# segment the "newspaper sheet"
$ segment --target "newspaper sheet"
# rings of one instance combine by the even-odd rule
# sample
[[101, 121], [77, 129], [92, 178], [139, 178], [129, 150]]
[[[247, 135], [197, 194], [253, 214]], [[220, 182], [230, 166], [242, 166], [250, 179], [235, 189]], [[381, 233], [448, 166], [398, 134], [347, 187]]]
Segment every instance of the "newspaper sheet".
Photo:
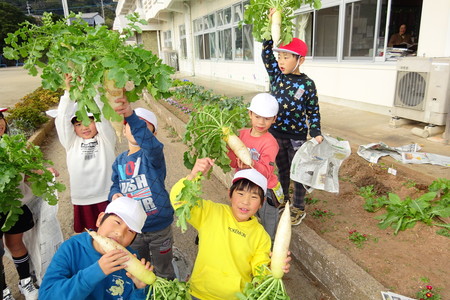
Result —
[[382, 296], [382, 300], [417, 300], [412, 298], [411, 298], [397, 294], [390, 292], [381, 292]]
[[428, 164], [439, 165], [443, 166], [450, 167], [450, 157], [448, 156], [441, 155], [424, 152], [420, 152], [421, 148], [418, 144], [411, 144], [405, 145], [398, 147], [391, 147], [381, 142], [377, 143], [373, 143], [365, 145], [360, 145], [358, 149], [357, 154], [372, 163], [377, 163], [380, 157], [386, 156], [390, 156], [396, 160], [406, 164]]
[[292, 180], [303, 184], [308, 192], [312, 192], [315, 188], [335, 193], [339, 193], [339, 182], [338, 175], [340, 166], [344, 160], [350, 156], [351, 152], [349, 141], [341, 141], [329, 136], [324, 136], [323, 142], [319, 144], [315, 139], [308, 140], [298, 149], [294, 157], [291, 165], [290, 176]]

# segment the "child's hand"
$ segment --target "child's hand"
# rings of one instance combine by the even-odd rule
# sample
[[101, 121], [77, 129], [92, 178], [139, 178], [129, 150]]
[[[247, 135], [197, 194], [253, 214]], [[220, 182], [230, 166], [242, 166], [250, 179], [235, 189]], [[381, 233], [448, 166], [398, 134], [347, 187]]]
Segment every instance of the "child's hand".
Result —
[[324, 139], [322, 135], [321, 135], [314, 137], [315, 140], [320, 144]]
[[124, 117], [128, 117], [132, 115], [133, 111], [130, 104], [126, 98], [125, 97], [123, 98], [119, 98], [114, 101], [119, 104], [118, 105], [118, 106], [113, 109], [120, 115], [123, 115]]
[[[147, 285], [147, 284], [141, 281], [132, 275], [131, 273], [127, 272], [126, 274], [134, 283], [137, 289], [141, 289], [146, 287]], [[152, 271], [153, 271], [153, 266], [151, 266], [150, 262], [146, 262], [144, 258], [142, 258], [141, 261], [142, 264], [145, 265], [145, 269]], [[134, 254], [135, 256], [137, 255], [135, 254]]]
[[197, 159], [195, 164], [191, 172], [187, 177], [188, 180], [191, 180], [195, 178], [198, 172], [202, 172], [202, 174], [206, 174], [211, 168], [214, 164], [214, 160], [210, 158], [204, 158], [200, 159]]
[[236, 158], [237, 166], [240, 169], [249, 169], [253, 167], [253, 159], [252, 162], [252, 166], [250, 166], [244, 163], [238, 158]]
[[269, 19], [271, 22], [272, 16], [276, 11], [276, 8], [270, 8], [269, 13]]
[[120, 197], [124, 196], [120, 193], [115, 193], [112, 197], [112, 201], [113, 201], [119, 197]]
[[101, 269], [104, 273], [106, 275], [108, 275], [114, 272], [125, 268], [126, 266], [121, 264], [129, 260], [128, 254], [125, 252], [121, 250], [113, 250], [106, 253], [100, 258], [98, 262]]
[[[292, 254], [290, 253], [292, 252], [288, 251], [286, 260], [285, 261], [285, 266], [284, 264], [283, 269], [284, 273], [288, 273], [290, 270], [290, 265], [291, 267], [290, 263], [291, 259], [292, 259], [290, 255]], [[271, 251], [270, 256], [272, 256], [272, 252]]]
[[55, 169], [51, 167], [47, 168], [47, 170], [51, 172], [53, 174], [54, 174], [55, 177], [58, 177], [60, 175], [58, 171]]
[[65, 88], [68, 91], [70, 91], [71, 85], [72, 84], [70, 84], [73, 78], [71, 74], [66, 74], [68, 73], [64, 74]]

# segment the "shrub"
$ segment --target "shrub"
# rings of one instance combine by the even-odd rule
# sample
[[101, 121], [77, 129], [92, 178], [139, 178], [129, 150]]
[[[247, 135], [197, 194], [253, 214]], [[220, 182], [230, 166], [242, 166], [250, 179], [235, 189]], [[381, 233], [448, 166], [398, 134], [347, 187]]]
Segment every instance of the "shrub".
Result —
[[58, 104], [60, 96], [63, 94], [62, 90], [54, 91], [47, 90], [40, 87], [31, 93], [23, 97], [19, 102], [15, 104], [14, 108], [8, 110], [7, 120], [10, 125], [11, 132], [16, 134], [23, 133], [29, 137], [43, 124], [48, 121], [49, 118], [45, 115], [45, 111]]

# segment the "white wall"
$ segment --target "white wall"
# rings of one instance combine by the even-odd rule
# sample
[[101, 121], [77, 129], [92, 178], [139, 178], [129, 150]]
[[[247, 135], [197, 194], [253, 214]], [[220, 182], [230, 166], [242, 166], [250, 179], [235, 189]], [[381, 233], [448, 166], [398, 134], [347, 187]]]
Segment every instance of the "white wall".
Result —
[[371, 64], [331, 63], [326, 63], [310, 62], [306, 61], [301, 67], [301, 71], [308, 75], [315, 82], [320, 100], [326, 102], [373, 111], [384, 114], [390, 114], [389, 109], [393, 104], [396, 80], [396, 64]]
[[417, 56], [434, 57], [450, 57], [450, 0], [424, 0], [423, 3], [420, 31], [419, 35], [420, 41]]

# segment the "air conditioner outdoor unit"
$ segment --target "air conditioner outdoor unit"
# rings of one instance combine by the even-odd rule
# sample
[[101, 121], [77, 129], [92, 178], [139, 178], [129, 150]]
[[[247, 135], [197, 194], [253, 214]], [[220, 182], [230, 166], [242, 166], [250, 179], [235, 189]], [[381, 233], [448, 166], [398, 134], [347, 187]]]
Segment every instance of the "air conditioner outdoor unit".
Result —
[[436, 125], [445, 125], [447, 113], [449, 113], [450, 99], [450, 58], [434, 58], [406, 57], [398, 60], [397, 65], [397, 77], [394, 102], [393, 116]]

